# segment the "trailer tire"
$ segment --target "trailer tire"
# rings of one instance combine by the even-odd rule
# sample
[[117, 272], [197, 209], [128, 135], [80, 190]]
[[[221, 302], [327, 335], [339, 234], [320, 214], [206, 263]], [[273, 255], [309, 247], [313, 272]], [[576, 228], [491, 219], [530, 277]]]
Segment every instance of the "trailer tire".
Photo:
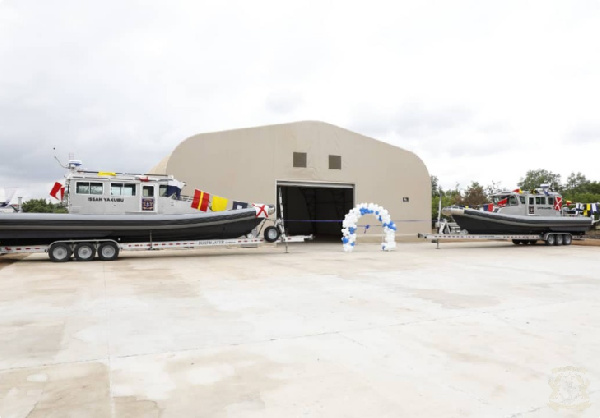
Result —
[[522, 241], [519, 239], [514, 239], [513, 238], [512, 243], [516, 245], [522, 244]]
[[559, 234], [556, 236], [556, 240], [555, 245], [563, 245], [563, 234]]
[[570, 234], [565, 234], [564, 237], [563, 241], [563, 245], [571, 245], [572, 243], [572, 235]]
[[56, 243], [51, 245], [48, 251], [49, 258], [54, 262], [65, 262], [70, 260], [72, 253], [72, 251], [69, 245], [65, 243]]
[[551, 246], [551, 245], [555, 245], [555, 238], [554, 234], [548, 234], [545, 241], [546, 245]]
[[273, 226], [270, 226], [265, 229], [264, 234], [265, 241], [269, 243], [273, 243], [279, 239], [280, 235], [280, 231], [277, 227]]
[[99, 247], [98, 252], [98, 256], [100, 260], [105, 261], [110, 261], [114, 260], [118, 257], [119, 253], [119, 249], [116, 243], [110, 242], [103, 242]]
[[94, 245], [91, 243], [80, 243], [75, 246], [74, 252], [74, 256], [77, 261], [89, 261], [93, 260], [96, 252]]

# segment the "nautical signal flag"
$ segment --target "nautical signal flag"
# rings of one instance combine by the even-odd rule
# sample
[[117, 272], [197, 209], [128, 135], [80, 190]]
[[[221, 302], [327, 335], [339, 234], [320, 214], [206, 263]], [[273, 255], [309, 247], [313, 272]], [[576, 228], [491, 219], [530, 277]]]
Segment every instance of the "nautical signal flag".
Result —
[[192, 207], [201, 211], [206, 211], [209, 209], [210, 195], [209, 193], [204, 192], [197, 189], [195, 189], [194, 194], [193, 200], [191, 206]]
[[[61, 200], [64, 198], [65, 188], [61, 183], [57, 182], [56, 181], [53, 187], [50, 192], [50, 196], [54, 197], [56, 199]], [[59, 192], [60, 193], [60, 197], [58, 197]]]
[[268, 205], [260, 203], [253, 203], [252, 205], [254, 208], [256, 212], [256, 218], [268, 218]]
[[502, 207], [506, 206], [508, 202], [507, 198], [505, 198], [497, 202], [497, 206]]
[[514, 190], [513, 191], [513, 192], [521, 194], [522, 192], [523, 191], [519, 188], [518, 188]]
[[167, 184], [166, 197], [171, 197], [169, 196], [175, 195], [176, 198], [179, 199], [181, 198], [181, 190], [185, 185], [186, 184], [173, 179], [170, 179]]
[[221, 197], [217, 196], [213, 196], [212, 201], [212, 211], [224, 211], [227, 209], [228, 199], [226, 198]]
[[559, 211], [561, 210], [563, 204], [562, 197], [558, 196], [556, 196], [554, 202], [554, 210]]
[[249, 205], [249, 203], [245, 202], [233, 201], [232, 204], [232, 210], [246, 209]]

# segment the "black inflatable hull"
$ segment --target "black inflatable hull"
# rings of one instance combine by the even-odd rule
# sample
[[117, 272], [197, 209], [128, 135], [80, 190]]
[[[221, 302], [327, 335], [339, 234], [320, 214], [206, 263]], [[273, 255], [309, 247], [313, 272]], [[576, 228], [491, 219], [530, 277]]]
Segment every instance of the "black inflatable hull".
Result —
[[471, 234], [540, 234], [550, 232], [555, 232], [570, 233], [576, 235], [581, 235], [588, 231], [592, 226], [591, 219], [587, 217], [549, 216], [533, 216], [511, 215], [504, 215], [500, 213], [489, 212], [485, 212], [469, 209], [462, 209], [459, 211], [453, 211], [451, 215], [454, 220], [461, 228], [466, 230]]
[[250, 233], [263, 219], [257, 217], [254, 209], [174, 215], [86, 215], [64, 214], [0, 214], [0, 245], [46, 245], [58, 240], [111, 239], [121, 243], [219, 239], [237, 238]]

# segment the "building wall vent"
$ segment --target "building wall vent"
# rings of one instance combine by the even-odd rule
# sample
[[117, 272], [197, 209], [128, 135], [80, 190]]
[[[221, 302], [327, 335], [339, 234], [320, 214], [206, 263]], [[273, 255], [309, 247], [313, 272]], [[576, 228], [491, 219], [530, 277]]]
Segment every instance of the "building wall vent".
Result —
[[302, 168], [306, 168], [307, 166], [307, 153], [303, 152], [293, 152], [293, 167]]
[[340, 166], [342, 165], [341, 160], [341, 156], [331, 155], [329, 155], [329, 169], [332, 169], [341, 170], [342, 167]]

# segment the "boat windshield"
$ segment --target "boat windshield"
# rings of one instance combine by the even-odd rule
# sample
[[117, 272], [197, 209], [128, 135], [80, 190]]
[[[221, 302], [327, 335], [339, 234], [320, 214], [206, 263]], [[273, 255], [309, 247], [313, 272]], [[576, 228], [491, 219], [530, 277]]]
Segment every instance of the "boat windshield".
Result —
[[493, 202], [496, 206], [499, 202], [502, 202], [506, 204], [510, 195], [506, 194], [508, 195], [496, 195], [492, 196], [492, 204]]

